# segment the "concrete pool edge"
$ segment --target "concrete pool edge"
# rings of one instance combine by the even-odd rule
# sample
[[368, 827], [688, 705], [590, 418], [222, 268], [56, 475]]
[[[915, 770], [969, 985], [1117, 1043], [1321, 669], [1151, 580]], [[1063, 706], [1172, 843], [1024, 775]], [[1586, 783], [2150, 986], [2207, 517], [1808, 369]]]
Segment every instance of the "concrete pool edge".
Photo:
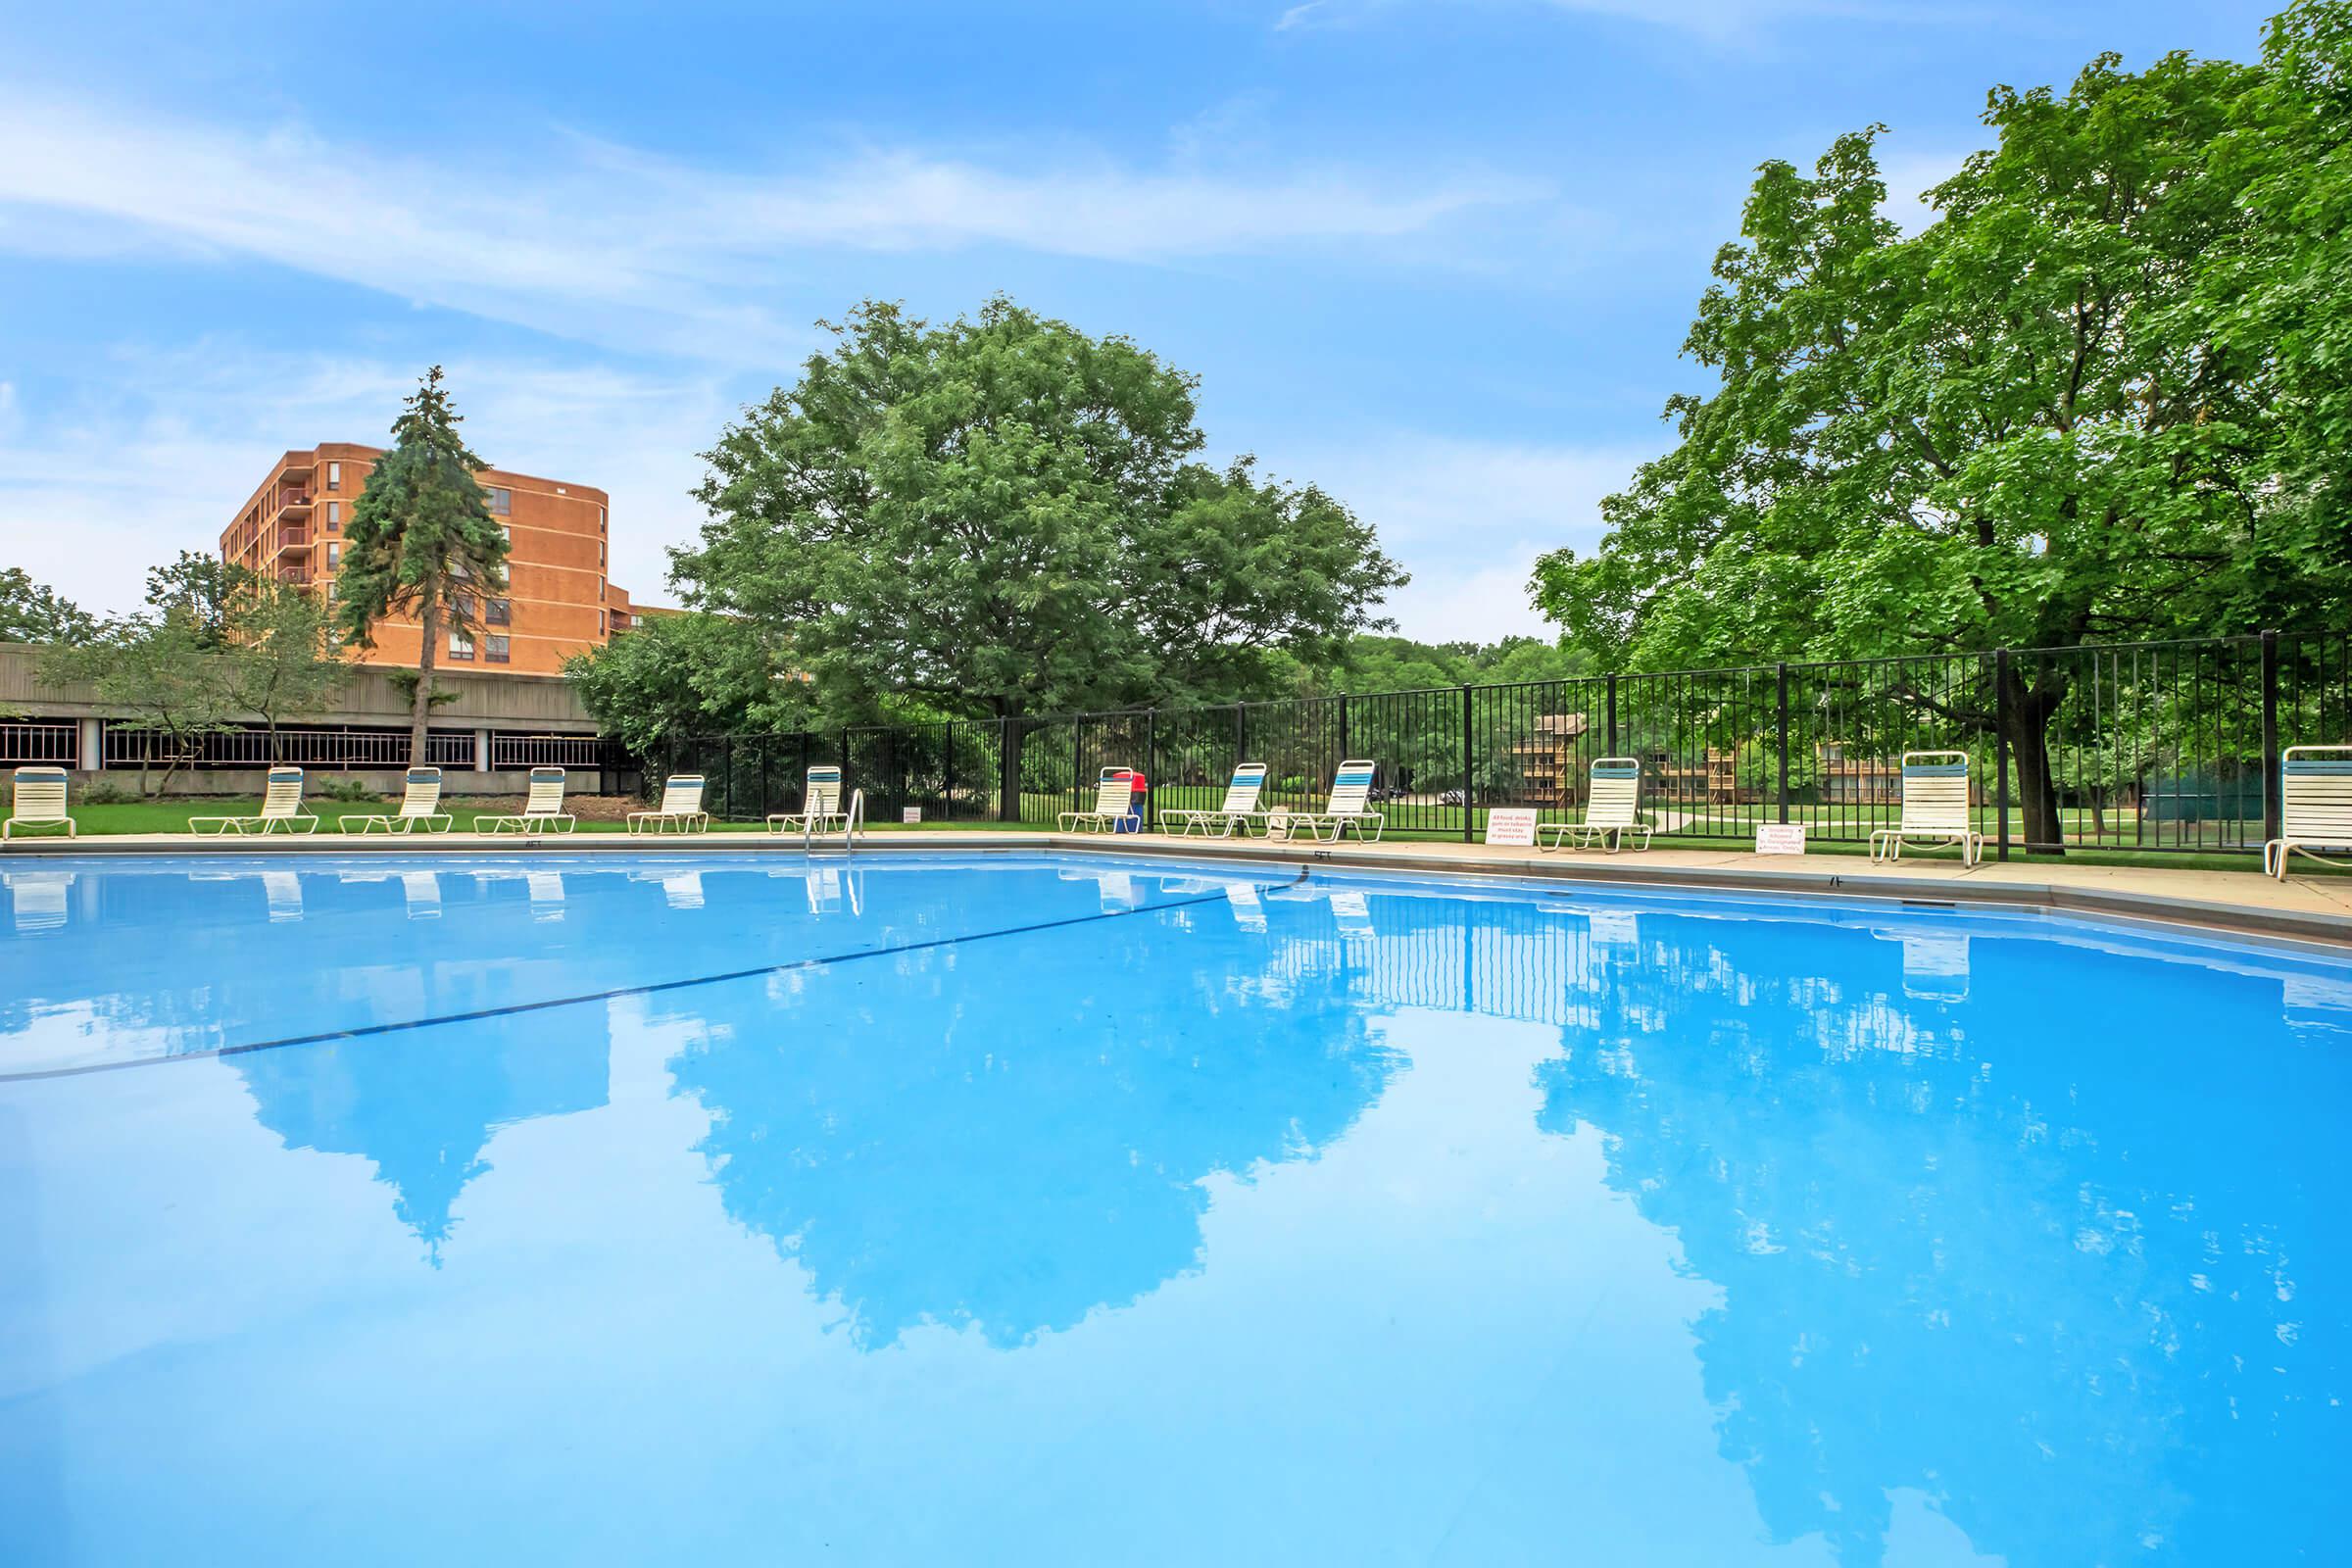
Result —
[[[1402, 872], [1446, 878], [1502, 876], [1641, 890], [1743, 892], [1833, 901], [1887, 900], [1938, 907], [1974, 906], [2084, 914], [2123, 923], [2352, 948], [2352, 887], [2340, 894], [2300, 877], [2281, 883], [2249, 872], [1986, 862], [1971, 869], [1947, 859], [1873, 865], [1859, 858], [1781, 858], [1731, 851], [1661, 850], [1609, 856], [1597, 852], [1540, 854], [1523, 850], [1423, 842], [1327, 845], [1191, 837], [944, 829], [874, 834], [859, 843], [857, 854], [1085, 853]], [[794, 836], [722, 832], [692, 835], [571, 834], [525, 837], [469, 834], [234, 837], [139, 835], [12, 840], [0, 854], [0, 865], [70, 856], [132, 858], [217, 855], [522, 854], [633, 855], [715, 851], [800, 855], [803, 841]]]

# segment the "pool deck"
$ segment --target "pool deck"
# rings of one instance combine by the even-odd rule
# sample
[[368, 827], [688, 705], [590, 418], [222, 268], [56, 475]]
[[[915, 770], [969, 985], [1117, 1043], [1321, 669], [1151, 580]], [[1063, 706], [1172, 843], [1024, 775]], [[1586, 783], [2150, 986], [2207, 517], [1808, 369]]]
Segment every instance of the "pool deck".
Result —
[[[877, 832], [859, 839], [858, 855], [955, 851], [1107, 853], [1381, 870], [1543, 878], [1617, 887], [1682, 890], [1725, 889], [1809, 897], [1861, 898], [2060, 910], [2352, 947], [2352, 878], [2291, 876], [2283, 884], [2256, 872], [1990, 860], [1970, 869], [1947, 852], [1875, 865], [1862, 856], [1764, 856], [1730, 849], [1535, 853], [1526, 849], [1423, 841], [1333, 845], [1146, 834], [1117, 836], [989, 830], [928, 829]], [[693, 835], [572, 834], [527, 837], [470, 834], [224, 837], [167, 834], [19, 839], [0, 850], [0, 867], [63, 855], [369, 854], [559, 852], [577, 855], [711, 852], [803, 853], [798, 836], [716, 831]]]

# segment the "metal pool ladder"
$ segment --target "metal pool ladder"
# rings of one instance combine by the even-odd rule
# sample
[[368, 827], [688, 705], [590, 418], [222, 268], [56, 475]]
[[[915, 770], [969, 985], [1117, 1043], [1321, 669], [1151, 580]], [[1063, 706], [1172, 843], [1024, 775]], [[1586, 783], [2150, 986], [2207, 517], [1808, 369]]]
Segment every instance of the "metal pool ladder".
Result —
[[[856, 836], [863, 825], [863, 791], [859, 788], [853, 791], [847, 810], [844, 814], [843, 847], [845, 853], [854, 853]], [[815, 814], [811, 812], [804, 817], [804, 854], [808, 853], [817, 847], [817, 836], [814, 828]]]

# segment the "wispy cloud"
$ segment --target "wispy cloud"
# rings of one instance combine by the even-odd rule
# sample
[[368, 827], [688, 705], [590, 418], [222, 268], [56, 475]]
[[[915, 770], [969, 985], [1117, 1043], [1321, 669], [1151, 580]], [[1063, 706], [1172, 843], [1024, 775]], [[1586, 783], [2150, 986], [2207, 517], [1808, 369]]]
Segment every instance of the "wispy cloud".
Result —
[[[0, 535], [10, 542], [7, 560], [95, 610], [120, 612], [137, 605], [146, 567], [183, 550], [210, 550], [223, 524], [280, 451], [324, 440], [381, 442], [417, 367], [367, 359], [251, 352], [232, 342], [207, 341], [172, 348], [122, 350], [75, 403], [43, 406], [27, 391], [0, 382]], [[495, 360], [447, 367], [470, 445], [495, 466], [599, 485], [612, 495], [612, 578], [643, 600], [666, 602], [664, 546], [691, 538], [701, 514], [687, 494], [702, 472], [699, 459], [738, 405], [727, 389], [708, 376], [633, 374], [600, 368]]]
[[1388, 431], [1342, 448], [1264, 452], [1269, 471], [1313, 480], [1377, 527], [1384, 548], [1410, 570], [1413, 580], [1392, 598], [1387, 609], [1407, 634], [1426, 639], [1487, 641], [1511, 633], [1548, 636], [1555, 632], [1532, 607], [1526, 586], [1537, 555], [1565, 544], [1589, 551], [1601, 537], [1600, 498], [1625, 486], [1636, 466], [1656, 453], [1626, 448], [1475, 441], [1409, 431]]
[[1330, 166], [1225, 174], [1186, 162], [1155, 170], [1072, 155], [1016, 169], [891, 147], [859, 150], [806, 169], [743, 172], [685, 164], [608, 143], [554, 134], [529, 168], [489, 172], [331, 144], [296, 126], [259, 134], [0, 86], [0, 247], [60, 255], [155, 244], [268, 262], [415, 300], [611, 346], [761, 364], [806, 347], [802, 326], [772, 317], [761, 289], [810, 251], [945, 251], [993, 246], [1129, 264], [1345, 246], [1352, 257], [1383, 241], [1419, 240], [1481, 212], [1548, 202], [1549, 182], [1475, 169], [1410, 176]]

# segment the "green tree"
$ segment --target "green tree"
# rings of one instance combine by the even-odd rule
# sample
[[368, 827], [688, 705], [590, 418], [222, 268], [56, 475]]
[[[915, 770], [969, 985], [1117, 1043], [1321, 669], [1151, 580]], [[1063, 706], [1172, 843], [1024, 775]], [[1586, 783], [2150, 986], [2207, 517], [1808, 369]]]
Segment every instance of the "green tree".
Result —
[[642, 617], [636, 627], [600, 648], [567, 661], [564, 670], [602, 730], [648, 756], [665, 741], [696, 735], [801, 730], [812, 722], [806, 683], [790, 673], [759, 627], [743, 621], [701, 612]]
[[173, 612], [185, 617], [191, 635], [208, 650], [227, 650], [238, 640], [238, 619], [255, 605], [265, 581], [251, 569], [214, 555], [182, 551], [170, 564], [149, 568], [146, 577], [146, 604], [157, 612]]
[[[2311, 323], [2320, 343], [2274, 342], [2230, 315], [2264, 281], [2280, 313], [2339, 231], [2309, 217], [2305, 245], [2263, 234], [2256, 172], [2340, 142], [2348, 122], [2333, 59], [2298, 90], [2282, 79], [2289, 42], [2332, 51], [2345, 30], [2340, 3], [2290, 12], [2264, 69], [2169, 55], [2135, 75], [2101, 56], [2065, 92], [1995, 90], [1984, 118], [1999, 138], [1931, 195], [1940, 220], [1907, 238], [1883, 217], [1874, 129], [1839, 138], [1808, 178], [1781, 162], [1764, 165], [1744, 212], [1741, 239], [1722, 250], [1686, 349], [1721, 377], [1717, 392], [1671, 401], [1681, 442], [1603, 505], [1608, 533], [1592, 558], [1559, 550], [1538, 564], [1536, 601], [1587, 651], [1638, 666], [1995, 648], [2068, 649], [2089, 640], [2246, 629], [2257, 611], [2282, 615], [2343, 605], [2352, 570], [2340, 510], [2317, 510], [2344, 484], [2346, 447], [2315, 433], [2291, 438], [2275, 403], [2301, 374], [2340, 387], [2342, 316]], [[2005, 711], [2030, 843], [2062, 842], [2046, 738], [2073, 680], [2068, 662], [2013, 661], [2008, 686], [1937, 710], [1955, 729], [1986, 733]]]
[[1368, 623], [1382, 592], [1404, 579], [1365, 527], [1323, 492], [1259, 480], [1247, 461], [1218, 470], [1196, 461], [1195, 381], [1122, 337], [1098, 339], [996, 298], [975, 317], [934, 328], [890, 304], [867, 302], [834, 330], [837, 346], [808, 360], [800, 380], [722, 432], [699, 496], [710, 514], [698, 547], [674, 553], [674, 575], [691, 605], [789, 634], [794, 658], [832, 715], [865, 717], [894, 696], [990, 715], [1118, 705], [1229, 689], [1261, 676], [1273, 649], [1324, 652]]
[[414, 616], [420, 630], [418, 676], [412, 704], [411, 766], [424, 763], [435, 661], [444, 634], [477, 635], [480, 596], [504, 592], [507, 540], [487, 510], [487, 497], [474, 477], [486, 465], [464, 445], [439, 366], [430, 368], [392, 425], [395, 446], [375, 463], [345, 529], [343, 560], [337, 582], [343, 632], [360, 648], [373, 647], [373, 630], [386, 615]]
[[23, 568], [0, 568], [0, 642], [54, 644], [78, 642], [92, 636], [97, 628], [93, 617], [47, 586], [33, 581]]
[[205, 629], [185, 606], [175, 605], [104, 623], [84, 642], [52, 647], [42, 664], [43, 679], [56, 682], [87, 681], [99, 701], [162, 739], [166, 769], [151, 792], [150, 748], [141, 748], [140, 786], [143, 794], [164, 790], [182, 763], [193, 759], [202, 736], [227, 728], [240, 710], [234, 661], [221, 656], [208, 641]]
[[306, 588], [256, 576], [232, 603], [233, 641], [227, 653], [238, 705], [261, 717], [268, 729], [272, 761], [279, 757], [279, 724], [285, 716], [322, 711], [350, 678], [351, 670], [343, 659], [336, 615], [320, 596]]

